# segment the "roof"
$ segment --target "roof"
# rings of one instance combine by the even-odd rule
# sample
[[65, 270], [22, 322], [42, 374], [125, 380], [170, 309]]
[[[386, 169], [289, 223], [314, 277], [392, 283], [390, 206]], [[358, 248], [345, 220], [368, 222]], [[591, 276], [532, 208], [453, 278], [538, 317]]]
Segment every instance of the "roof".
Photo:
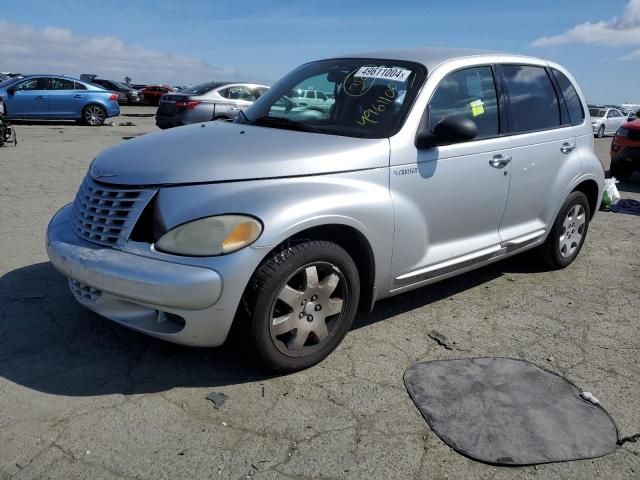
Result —
[[428, 71], [432, 70], [442, 63], [451, 60], [468, 57], [488, 55], [506, 55], [521, 58], [533, 58], [509, 54], [503, 52], [487, 50], [462, 48], [432, 47], [422, 47], [423, 48], [381, 50], [365, 52], [360, 52], [347, 55], [341, 55], [337, 58], [372, 58], [391, 59], [416, 62], [425, 65]]

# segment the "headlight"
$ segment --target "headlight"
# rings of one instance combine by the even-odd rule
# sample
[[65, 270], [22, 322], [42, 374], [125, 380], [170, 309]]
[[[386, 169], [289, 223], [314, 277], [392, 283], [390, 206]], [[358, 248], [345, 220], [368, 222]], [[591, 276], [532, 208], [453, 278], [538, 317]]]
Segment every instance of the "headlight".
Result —
[[222, 216], [209, 217], [189, 222], [174, 228], [163, 235], [155, 244], [156, 249], [164, 252], [182, 255], [197, 256], [212, 256], [230, 253], [246, 247], [255, 241], [260, 235], [262, 231], [262, 225], [256, 218], [240, 215], [220, 215]]
[[616, 131], [616, 134], [614, 135], [621, 137], [627, 137], [628, 135], [628, 129], [621, 127]]

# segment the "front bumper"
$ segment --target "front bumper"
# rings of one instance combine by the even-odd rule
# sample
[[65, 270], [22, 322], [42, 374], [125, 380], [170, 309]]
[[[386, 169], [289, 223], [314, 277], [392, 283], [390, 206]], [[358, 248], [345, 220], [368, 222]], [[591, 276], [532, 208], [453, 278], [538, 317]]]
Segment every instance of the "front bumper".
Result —
[[216, 307], [222, 295], [223, 281], [219, 273], [209, 268], [170, 262], [141, 256], [90, 243], [75, 235], [71, 226], [71, 205], [67, 205], [54, 216], [48, 227], [46, 245], [48, 255], [53, 265], [69, 279], [71, 290], [78, 302], [97, 313], [121, 324], [150, 335], [177, 343], [202, 346], [217, 346], [224, 342], [233, 319], [233, 312]]

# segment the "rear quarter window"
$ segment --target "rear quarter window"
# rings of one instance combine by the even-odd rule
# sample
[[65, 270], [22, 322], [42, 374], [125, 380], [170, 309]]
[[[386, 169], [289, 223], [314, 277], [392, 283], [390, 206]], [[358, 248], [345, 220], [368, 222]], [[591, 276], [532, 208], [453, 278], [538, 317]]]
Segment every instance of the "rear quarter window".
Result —
[[576, 89], [569, 79], [561, 72], [555, 69], [551, 69], [559, 85], [567, 107], [571, 124], [574, 125], [579, 125], [585, 120], [585, 114], [582, 103], [579, 97]]

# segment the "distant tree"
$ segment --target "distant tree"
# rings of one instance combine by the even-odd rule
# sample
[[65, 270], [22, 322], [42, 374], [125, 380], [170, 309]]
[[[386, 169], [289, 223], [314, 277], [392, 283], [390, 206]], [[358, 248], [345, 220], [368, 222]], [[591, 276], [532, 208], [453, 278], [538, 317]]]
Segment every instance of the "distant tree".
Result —
[[124, 80], [125, 84], [129, 85], [131, 83], [132, 79], [130, 77], [126, 76], [125, 75]]

